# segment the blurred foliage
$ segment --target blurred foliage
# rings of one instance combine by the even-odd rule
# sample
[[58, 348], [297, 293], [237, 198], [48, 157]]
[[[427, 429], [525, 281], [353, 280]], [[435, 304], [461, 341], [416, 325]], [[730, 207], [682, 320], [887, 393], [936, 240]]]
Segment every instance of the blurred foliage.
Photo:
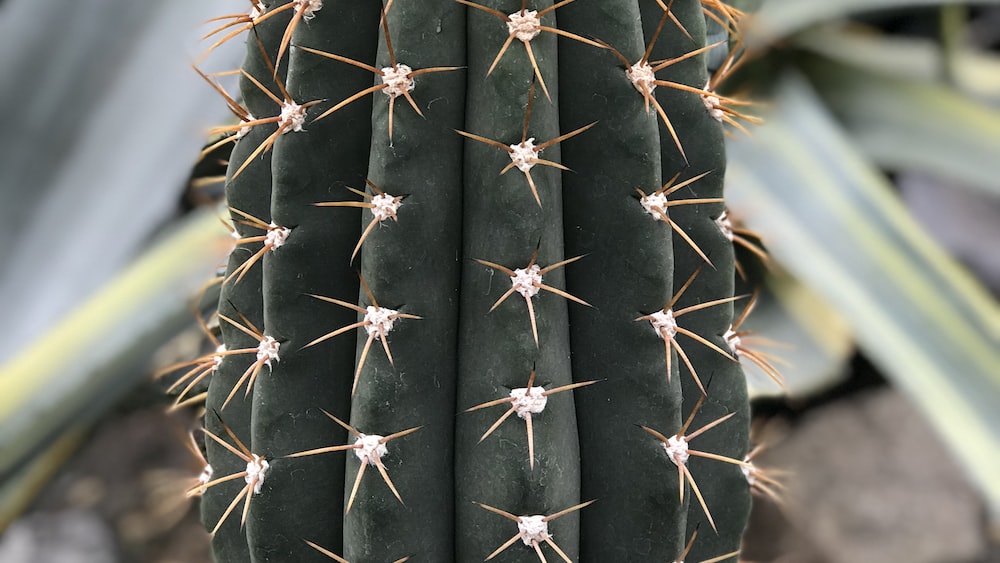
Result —
[[[136, 2], [129, 0], [92, 0], [68, 3], [60, 0], [5, 0], [0, 6], [0, 72], [9, 79], [0, 82], [0, 105], [6, 109], [0, 135], [0, 228], [0, 308], [4, 313], [5, 334], [0, 345], [0, 530], [10, 521], [80, 442], [91, 424], [147, 375], [149, 356], [168, 338], [193, 322], [189, 299], [210, 275], [229, 243], [213, 208], [179, 220], [181, 196], [204, 141], [204, 130], [227, 117], [226, 107], [189, 67], [197, 55], [199, 23], [221, 11], [246, 9], [243, 0]], [[243, 52], [238, 44], [216, 54], [218, 64], [236, 66]]]
[[[81, 3], [58, 0], [7, 0], [0, 9], [0, 72], [9, 79], [0, 82], [0, 107], [6, 108], [0, 132], [0, 260], [0, 310], [5, 312], [5, 338], [0, 341], [0, 362], [5, 361], [40, 336], [70, 310], [99, 289], [149, 245], [150, 237], [178, 215], [181, 191], [201, 148], [207, 128], [228, 117], [226, 107], [190, 68], [199, 51], [199, 23], [221, 11], [246, 9], [245, 0], [172, 0], [168, 2], [137, 2], [129, 0], [90, 0]], [[236, 67], [242, 53], [239, 45], [228, 46], [213, 59], [219, 70]]]
[[[960, 45], [964, 13], [952, 7], [918, 12], [942, 36], [914, 37], [889, 34], [859, 19], [841, 20], [851, 12], [947, 3], [937, 2], [826, 2], [769, 0], [748, 26], [748, 44], [756, 59], [742, 72], [742, 86], [756, 93], [766, 123], [746, 136], [734, 136], [729, 145], [728, 200], [745, 225], [757, 232], [781, 269], [791, 274], [770, 285], [776, 296], [770, 303], [779, 304], [805, 284], [844, 319], [860, 350], [919, 407], [981, 490], [993, 515], [1000, 516], [1000, 481], [995, 470], [1000, 462], [1000, 369], [1000, 307], [976, 279], [932, 239], [906, 209], [886, 173], [918, 172], [1000, 196], [1000, 111], [989, 104], [1000, 99], [998, 53]], [[791, 382], [808, 390], [832, 385], [831, 375], [841, 374], [845, 355], [817, 355], [844, 336], [834, 320], [819, 333], [802, 329], [794, 314], [763, 313], [756, 329], [765, 334], [793, 334], [795, 348], [805, 347], [811, 360], [826, 362], [826, 370], [810, 365], [805, 375], [795, 366], [785, 369]], [[892, 21], [884, 11], [875, 21]], [[767, 311], [769, 300], [763, 299], [760, 310]], [[804, 383], [809, 376], [828, 378]], [[763, 386], [757, 394], [774, 393]]]

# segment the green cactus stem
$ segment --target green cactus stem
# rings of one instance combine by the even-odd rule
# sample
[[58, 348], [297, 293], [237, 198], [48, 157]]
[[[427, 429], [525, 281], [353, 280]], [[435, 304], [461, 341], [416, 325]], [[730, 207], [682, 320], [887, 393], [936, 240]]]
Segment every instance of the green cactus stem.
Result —
[[254, 352], [225, 356], [210, 386], [206, 424], [210, 461], [227, 479], [206, 487], [203, 512], [210, 531], [222, 520], [212, 547], [218, 561], [248, 562], [655, 561], [733, 559], [748, 515], [750, 487], [743, 475], [749, 409], [742, 371], [724, 337], [733, 325], [733, 246], [715, 223], [723, 209], [723, 128], [706, 66], [705, 16], [730, 29], [735, 21], [717, 5], [690, 0], [291, 0], [266, 4], [225, 29], [248, 29], [242, 108], [227, 101], [249, 130], [235, 143], [227, 192], [242, 241], [230, 264], [220, 306], [225, 346]]
[[[634, 190], [660, 186], [660, 140], [657, 111], [646, 107], [641, 93], [610, 49], [596, 54], [573, 40], [560, 42], [561, 114], [565, 120], [598, 119], [593, 134], [603, 141], [566, 144], [563, 162], [575, 172], [565, 175], [564, 192], [568, 252], [587, 256], [571, 266], [567, 275], [570, 291], [588, 296], [594, 308], [574, 308], [570, 317], [575, 378], [599, 377], [605, 379], [595, 390], [578, 396], [584, 498], [599, 498], [599, 505], [582, 513], [582, 561], [670, 561], [683, 547], [684, 506], [678, 498], [676, 475], [665, 470], [665, 456], [637, 425], [680, 425], [681, 393], [675, 367], [668, 372], [663, 342], [647, 323], [636, 323], [636, 318], [658, 308], [672, 293], [673, 266], [670, 228], [647, 214]], [[561, 10], [560, 22], [571, 31], [600, 38], [631, 61], [639, 61], [646, 49], [635, 1], [594, 3], [578, 2]]]
[[[267, 223], [270, 219], [271, 184], [270, 153], [260, 156], [254, 166], [237, 176], [256, 148], [273, 135], [276, 129], [275, 124], [263, 123], [246, 129], [238, 129], [227, 175], [226, 193], [235, 235], [245, 239], [252, 239], [260, 235], [260, 230], [247, 223], [246, 215]], [[262, 240], [238, 244], [231, 253], [225, 276], [230, 282], [222, 285], [218, 309], [220, 319], [229, 319], [234, 322], [220, 320], [221, 339], [228, 350], [257, 349], [261, 340], [249, 333], [264, 326], [261, 267], [248, 269], [239, 283], [233, 283], [248, 261], [264, 248]], [[247, 445], [251, 444], [251, 402], [242, 400], [227, 405], [237, 384], [257, 360], [255, 353], [225, 355], [210, 381], [206, 401], [205, 429], [236, 447], [236, 439]], [[275, 54], [272, 45], [288, 23], [276, 18], [258, 26], [255, 35], [249, 38], [240, 83], [241, 97], [247, 117], [272, 115], [276, 109], [271, 98], [252, 81], [251, 76], [259, 83], [270, 84], [275, 70], [269, 59]], [[231, 481], [205, 490], [202, 496], [202, 517], [207, 530], [215, 530], [212, 536], [212, 548], [218, 563], [249, 561], [249, 550], [244, 528], [239, 518], [229, 518], [219, 524], [228, 507], [245, 484], [241, 481]], [[244, 471], [247, 464], [213, 439], [206, 442], [208, 467], [205, 474], [205, 481]]]
[[[692, 246], [674, 238], [675, 285], [679, 286], [698, 273], [674, 307], [680, 309], [715, 301], [717, 305], [694, 310], [684, 318], [684, 328], [709, 341], [714, 348], [684, 337], [680, 344], [700, 377], [701, 385], [686, 364], [682, 370], [685, 410], [689, 411], [703, 398], [703, 387], [709, 396], [693, 421], [696, 427], [728, 415], [732, 416], [723, 426], [700, 439], [699, 447], [706, 451], [741, 461], [748, 451], [749, 409], [744, 373], [730, 353], [724, 336], [734, 321], [734, 304], [722, 300], [733, 298], [734, 288], [734, 251], [731, 241], [724, 236], [715, 221], [725, 210], [721, 199], [715, 202], [671, 208], [671, 217], [711, 262], [711, 267], [705, 266], [705, 260]], [[665, 145], [661, 155], [664, 177], [681, 172], [681, 180], [708, 172], [706, 176], [674, 193], [677, 200], [722, 197], [725, 166], [724, 134], [722, 124], [710, 112], [705, 102], [706, 96], [678, 88], [658, 88], [655, 93], [662, 106], [675, 108], [671, 120], [685, 155]], [[695, 560], [709, 559], [738, 549], [750, 508], [750, 491], [738, 465], [697, 457], [691, 459], [689, 468], [704, 497], [715, 525], [711, 526], [702, 507], [697, 503], [690, 503], [686, 537], [700, 528], [699, 539], [693, 545], [688, 557]], [[706, 26], [701, 3], [692, 1], [675, 1], [671, 9], [692, 39], [688, 39], [682, 34], [664, 34], [653, 50], [652, 57], [664, 59], [680, 57], [704, 43]], [[692, 88], [704, 88], [709, 80], [704, 53], [670, 66], [671, 81]], [[644, 16], [653, 16], [657, 10], [644, 4]]]
[[[334, 339], [317, 346], [305, 345], [330, 328], [354, 323], [354, 311], [328, 306], [317, 315], [319, 304], [311, 294], [354, 300], [358, 290], [358, 279], [349, 262], [360, 222], [358, 209], [323, 209], [312, 204], [351, 196], [345, 185], [364, 185], [369, 150], [371, 99], [362, 100], [320, 120], [310, 120], [322, 111], [322, 103], [303, 116], [302, 121], [275, 140], [272, 159], [271, 222], [290, 230], [283, 245], [263, 258], [264, 331], [281, 343], [280, 358], [265, 377], [259, 378], [253, 390], [252, 442], [254, 451], [272, 461], [261, 496], [251, 506], [247, 535], [253, 561], [281, 560], [282, 554], [304, 552], [302, 560], [322, 560], [318, 552], [305, 550], [304, 538], [339, 551], [342, 540], [344, 460], [332, 455], [290, 459], [283, 456], [331, 442], [344, 443], [346, 433], [330, 424], [321, 409], [346, 417], [355, 356], [353, 339]], [[290, 42], [359, 59], [374, 59], [380, 10], [376, 4], [343, 0], [315, 4], [308, 20], [299, 21]], [[287, 94], [291, 102], [301, 107], [316, 100], [338, 100], [370, 85], [371, 76], [365, 70], [345, 67], [293, 47], [288, 52]], [[291, 499], [308, 519], [289, 518], [283, 508]], [[336, 66], [337, 81], [323, 79]]]
[[[465, 34], [465, 9], [456, 3], [397, 0], [387, 15], [374, 67], [381, 69], [404, 65], [412, 70], [413, 89], [398, 97], [389, 91], [375, 93], [368, 178], [372, 197], [377, 189], [400, 199], [394, 217], [381, 220], [370, 232], [361, 249], [361, 269], [364, 280], [380, 304], [421, 318], [399, 320], [385, 338], [394, 358], [373, 349], [364, 363], [349, 414], [353, 427], [387, 433], [419, 425], [422, 430], [390, 444], [385, 464], [403, 502], [392, 498], [387, 487], [373, 476], [361, 481], [356, 504], [346, 518], [344, 556], [351, 561], [389, 561], [416, 553], [413, 546], [421, 545], [420, 557], [432, 562], [450, 560], [454, 544], [454, 437], [462, 210], [462, 138], [453, 132], [462, 126], [465, 113]], [[362, 222], [366, 230], [377, 219], [375, 206], [365, 211]], [[348, 455], [347, 482], [358, 472], [360, 465]], [[363, 351], [367, 335], [359, 330], [358, 349]], [[363, 294], [360, 303], [372, 301]]]

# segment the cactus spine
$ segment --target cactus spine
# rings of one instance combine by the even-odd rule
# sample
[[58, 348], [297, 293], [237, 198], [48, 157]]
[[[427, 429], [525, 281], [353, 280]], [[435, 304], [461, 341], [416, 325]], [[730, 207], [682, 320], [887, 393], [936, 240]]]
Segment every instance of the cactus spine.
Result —
[[225, 356], [208, 389], [206, 432], [214, 478], [203, 490], [203, 513], [218, 561], [539, 561], [735, 560], [749, 505], [749, 488], [739, 465], [747, 451], [748, 408], [744, 378], [723, 337], [733, 322], [733, 250], [714, 220], [722, 213], [723, 126], [708, 103], [704, 7], [700, 1], [614, 0], [391, 0], [253, 1], [253, 12], [222, 27], [249, 30], [241, 90], [246, 125], [234, 148], [226, 192], [241, 243], [231, 257], [219, 309], [226, 349], [250, 351]]

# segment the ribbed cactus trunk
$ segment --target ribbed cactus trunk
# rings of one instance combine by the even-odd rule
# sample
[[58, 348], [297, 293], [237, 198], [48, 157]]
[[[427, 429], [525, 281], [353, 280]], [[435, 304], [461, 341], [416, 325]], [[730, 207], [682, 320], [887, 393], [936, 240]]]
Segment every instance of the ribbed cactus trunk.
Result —
[[231, 158], [226, 192], [238, 238], [218, 305], [226, 354], [209, 387], [206, 421], [208, 460], [214, 472], [203, 493], [203, 514], [218, 562], [410, 561], [735, 561], [749, 506], [750, 488], [742, 472], [748, 437], [747, 383], [724, 337], [733, 320], [734, 250], [719, 228], [724, 170], [723, 126], [706, 103], [705, 11], [696, 0], [479, 0], [279, 0], [254, 4], [254, 13], [227, 29], [247, 28], [247, 55], [240, 87], [247, 115]]

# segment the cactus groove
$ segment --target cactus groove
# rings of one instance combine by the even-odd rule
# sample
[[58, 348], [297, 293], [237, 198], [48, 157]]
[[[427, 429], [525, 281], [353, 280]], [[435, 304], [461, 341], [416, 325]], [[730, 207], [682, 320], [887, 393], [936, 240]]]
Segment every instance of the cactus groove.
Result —
[[206, 401], [205, 437], [212, 478], [198, 489], [217, 562], [583, 561], [594, 562], [736, 561], [751, 499], [744, 458], [748, 451], [749, 411], [744, 374], [725, 338], [734, 321], [734, 252], [715, 220], [723, 213], [724, 129], [731, 118], [709, 80], [706, 17], [716, 31], [737, 34], [738, 13], [717, 2], [690, 0], [251, 0], [250, 15], [228, 16], [212, 35], [214, 45], [246, 35], [238, 126], [223, 128], [235, 136], [226, 189], [238, 243], [230, 258], [218, 310], [227, 353], [213, 373]]

